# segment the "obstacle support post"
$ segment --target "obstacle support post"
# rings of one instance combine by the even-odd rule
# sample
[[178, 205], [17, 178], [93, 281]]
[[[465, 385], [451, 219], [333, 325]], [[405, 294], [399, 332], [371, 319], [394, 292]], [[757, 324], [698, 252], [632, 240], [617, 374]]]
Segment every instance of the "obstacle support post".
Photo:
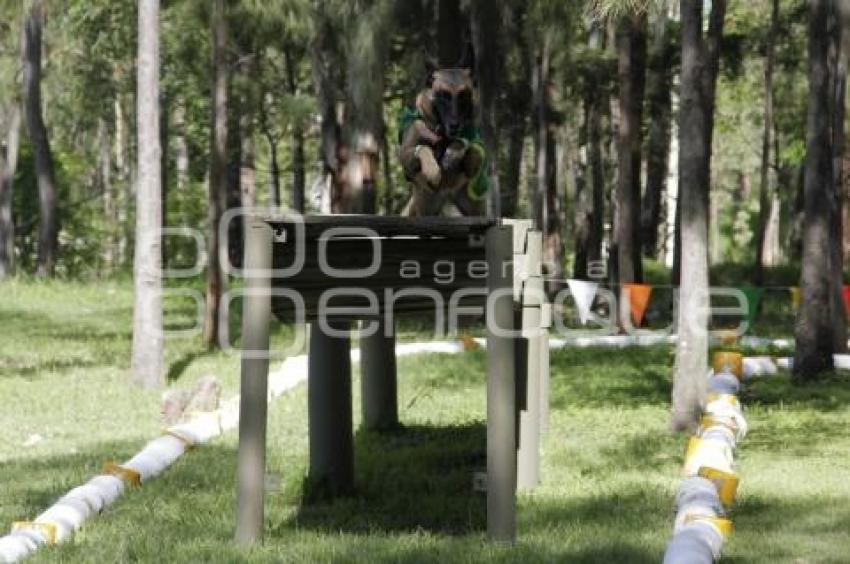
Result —
[[540, 408], [541, 341], [540, 337], [541, 311], [543, 300], [543, 284], [541, 267], [542, 255], [542, 235], [540, 231], [530, 230], [526, 235], [524, 265], [525, 269], [520, 280], [514, 282], [521, 284], [520, 297], [521, 336], [522, 344], [521, 350], [525, 353], [519, 361], [519, 378], [521, 385], [517, 387], [520, 395], [517, 399], [519, 427], [517, 485], [519, 489], [532, 489], [539, 483]]
[[390, 430], [398, 427], [397, 382], [397, 374], [395, 350], [395, 334], [394, 321], [383, 320], [363, 322], [377, 324], [377, 330], [374, 334], [360, 338], [361, 399], [363, 427], [367, 430], [374, 431]]
[[514, 325], [512, 256], [513, 252], [513, 228], [509, 226], [495, 226], [488, 229], [486, 236], [486, 255], [488, 267], [487, 348], [487, 530], [489, 539], [499, 542], [514, 542], [516, 535], [516, 482], [515, 369], [514, 338], [502, 332], [512, 330]]
[[268, 224], [257, 221], [250, 224], [246, 236], [246, 272], [242, 328], [241, 385], [237, 474], [236, 542], [250, 544], [262, 540], [264, 526], [264, 497], [265, 475], [269, 333], [271, 306], [272, 230]]
[[328, 335], [316, 320], [310, 327], [308, 370], [308, 386], [309, 482], [317, 487], [324, 489], [331, 495], [345, 494], [353, 490], [354, 476], [354, 465], [352, 419], [352, 396], [349, 321], [328, 321], [329, 328], [347, 333], [344, 337]]

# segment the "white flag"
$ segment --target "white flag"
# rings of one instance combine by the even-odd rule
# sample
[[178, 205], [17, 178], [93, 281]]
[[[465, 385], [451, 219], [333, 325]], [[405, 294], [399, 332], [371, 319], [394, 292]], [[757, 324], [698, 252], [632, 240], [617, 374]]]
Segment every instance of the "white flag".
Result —
[[582, 324], [586, 324], [591, 318], [591, 308], [599, 287], [599, 283], [570, 279], [568, 284], [578, 311]]

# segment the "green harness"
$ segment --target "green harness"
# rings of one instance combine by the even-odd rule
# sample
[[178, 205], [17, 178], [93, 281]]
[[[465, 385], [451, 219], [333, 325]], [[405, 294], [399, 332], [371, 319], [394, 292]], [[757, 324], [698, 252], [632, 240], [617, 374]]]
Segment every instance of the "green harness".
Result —
[[[477, 151], [482, 159], [482, 165], [475, 177], [471, 179], [467, 187], [467, 193], [470, 199], [477, 201], [484, 198], [489, 189], [489, 179], [485, 172], [488, 167], [488, 160], [480, 132], [474, 125], [468, 125], [460, 131], [459, 137], [469, 143], [469, 149]], [[402, 143], [405, 133], [418, 120], [428, 121], [415, 108], [404, 107], [399, 114], [398, 121], [398, 143]]]

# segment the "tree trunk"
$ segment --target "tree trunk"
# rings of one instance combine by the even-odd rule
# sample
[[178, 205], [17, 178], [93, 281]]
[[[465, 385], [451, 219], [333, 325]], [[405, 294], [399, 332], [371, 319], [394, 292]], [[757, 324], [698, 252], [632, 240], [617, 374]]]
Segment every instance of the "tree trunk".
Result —
[[134, 267], [134, 281], [135, 291], [131, 371], [133, 383], [148, 388], [158, 388], [163, 382], [163, 336], [161, 270], [161, 222], [162, 216], [161, 185], [161, 155], [159, 125], [159, 0], [140, 0], [138, 11], [138, 27], [139, 33], [137, 95], [138, 169], [139, 177], [136, 207], [136, 237]]
[[377, 180], [380, 168], [380, 145], [384, 135], [383, 106], [384, 76], [388, 45], [386, 38], [391, 12], [391, 3], [387, 0], [378, 0], [358, 19], [352, 43], [353, 50], [348, 58], [348, 83], [345, 130], [346, 160], [341, 182], [337, 182], [335, 213], [359, 213], [374, 214], [377, 209]]
[[499, 152], [499, 140], [497, 122], [497, 109], [501, 87], [501, 79], [504, 63], [500, 39], [502, 35], [501, 11], [493, 8], [493, 4], [485, 0], [471, 0], [470, 7], [472, 40], [476, 56], [475, 69], [479, 85], [479, 102], [481, 121], [481, 131], [486, 152], [489, 156], [489, 168], [487, 172], [490, 182], [490, 190], [488, 202], [488, 216], [493, 217], [501, 217], [501, 197], [497, 164]]
[[655, 23], [655, 29], [648, 73], [648, 104], [649, 124], [647, 146], [647, 178], [645, 194], [642, 206], [642, 241], [644, 254], [651, 258], [657, 258], [659, 250], [659, 233], [663, 198], [666, 193], [671, 141], [672, 111], [672, 86], [674, 59], [674, 49], [665, 5], [660, 11], [658, 19]]
[[117, 176], [116, 180], [120, 183], [121, 187], [118, 199], [116, 203], [117, 209], [118, 223], [116, 249], [116, 261], [118, 265], [123, 267], [127, 264], [129, 240], [128, 227], [129, 211], [132, 197], [133, 189], [129, 163], [129, 151], [127, 114], [124, 109], [123, 96], [118, 94], [115, 100], [115, 122], [116, 126], [115, 141], [115, 159]]
[[22, 46], [21, 50], [25, 123], [33, 149], [39, 193], [39, 206], [40, 212], [37, 275], [51, 277], [55, 272], [58, 250], [58, 241], [59, 221], [57, 205], [58, 197], [52, 155], [47, 131], [43, 119], [41, 97], [41, 61], [43, 10], [41, 0], [33, 0], [26, 17], [22, 35]]
[[190, 160], [189, 149], [187, 139], [187, 130], [185, 100], [179, 99], [175, 105], [173, 119], [176, 179], [178, 190], [182, 195], [188, 186], [190, 171]]
[[18, 103], [13, 103], [9, 108], [7, 137], [5, 151], [5, 155], [0, 156], [0, 281], [14, 272], [15, 231], [12, 205], [13, 201], [14, 179], [17, 169], [20, 138], [21, 112]]
[[770, 175], [771, 165], [771, 149], [773, 148], [774, 114], [773, 78], [775, 61], [775, 46], [779, 22], [779, 0], [772, 0], [772, 7], [771, 24], [767, 39], [764, 79], [764, 121], [760, 175], [759, 213], [756, 242], [756, 260], [754, 282], [758, 287], [763, 284], [764, 277], [765, 255], [771, 253], [772, 249], [768, 249], [767, 231], [774, 201]]
[[221, 297], [226, 287], [226, 280], [222, 267], [220, 256], [228, 256], [228, 243], [219, 236], [219, 225], [227, 206], [228, 125], [227, 120], [228, 91], [227, 28], [224, 0], [215, 0], [213, 6], [211, 60], [212, 64], [211, 107], [212, 111], [210, 168], [209, 175], [209, 214], [208, 263], [204, 341], [211, 349], [219, 345], [219, 316]]
[[846, 2], [833, 3], [832, 41], [830, 61], [831, 67], [832, 107], [833, 179], [832, 203], [830, 207], [831, 223], [830, 252], [831, 286], [831, 314], [834, 337], [833, 352], [843, 354], [847, 352], [847, 337], [846, 314], [843, 296], [843, 252], [841, 241], [843, 229], [842, 206], [845, 178], [843, 168], [846, 142], [845, 127], [848, 54], [850, 46], [850, 30], [847, 26], [850, 15]]
[[803, 257], [801, 281], [802, 298], [795, 331], [796, 347], [792, 373], [797, 380], [812, 379], [822, 372], [831, 369], [833, 365], [832, 353], [834, 342], [833, 326], [829, 314], [831, 281], [829, 240], [832, 234], [831, 223], [832, 192], [834, 187], [830, 111], [829, 42], [828, 24], [831, 2], [827, 0], [810, 0], [808, 61], [809, 77], [809, 96], [807, 126], [807, 150], [805, 163], [803, 237]]
[[[294, 210], [303, 214], [305, 210], [305, 144], [303, 127], [301, 123], [294, 123], [292, 130], [292, 160], [293, 176], [292, 205]], [[298, 92], [295, 63], [289, 49], [284, 49], [284, 55], [286, 66], [287, 83], [290, 95], [295, 96]], [[276, 160], [276, 150], [274, 156]]]
[[548, 201], [547, 194], [550, 168], [555, 164], [550, 162], [552, 154], [549, 146], [553, 141], [548, 129], [548, 94], [551, 50], [550, 39], [545, 34], [541, 41], [540, 51], [537, 57], [534, 73], [534, 141], [536, 172], [535, 181], [530, 187], [529, 199], [531, 206], [531, 216], [537, 229], [544, 230], [548, 215], [546, 207]]
[[437, 44], [438, 52], [438, 64], [443, 68], [454, 68], [460, 65], [468, 34], [467, 23], [461, 8], [461, 0], [438, 0]]
[[392, 166], [392, 152], [388, 140], [386, 127], [384, 127], [384, 133], [381, 140], [381, 152], [383, 156], [384, 185], [384, 199], [383, 206], [385, 215], [393, 215], [394, 211], [393, 206], [395, 190]]
[[619, 95], [618, 164], [616, 232], [618, 282], [633, 282], [642, 280], [640, 224], [642, 122], [646, 63], [646, 14], [626, 16], [620, 24], [617, 35], [618, 69], [620, 90]]
[[714, 93], [719, 59], [719, 44], [722, 34], [726, 5], [725, 0], [715, 0], [712, 5], [708, 35], [703, 38], [703, 0], [681, 0], [682, 67], [680, 113], [679, 202], [681, 212], [681, 277], [679, 293], [678, 330], [675, 373], [672, 396], [671, 428], [677, 431], [693, 429], [701, 413], [706, 390], [705, 372], [708, 366], [708, 305], [708, 224], [711, 148], [713, 132]]
[[519, 57], [520, 71], [508, 91], [508, 100], [499, 108], [501, 130], [507, 134], [507, 154], [501, 169], [500, 185], [501, 191], [501, 200], [500, 204], [503, 217], [512, 218], [516, 216], [519, 197], [524, 148], [528, 127], [526, 116], [531, 112], [532, 92], [531, 84], [532, 78], [532, 60], [527, 39], [527, 7], [520, 2], [512, 7], [510, 35]]
[[320, 148], [320, 161], [322, 165], [322, 194], [321, 213], [331, 213], [334, 185], [341, 172], [340, 159], [340, 125], [337, 113], [337, 95], [335, 70], [340, 66], [334, 56], [337, 47], [336, 43], [338, 34], [331, 24], [326, 5], [318, 0], [314, 2], [315, 33], [310, 44], [311, 67], [318, 108], [321, 119]]
[[111, 274], [115, 269], [117, 253], [116, 244], [116, 238], [118, 227], [118, 217], [117, 200], [112, 179], [112, 163], [111, 140], [107, 121], [101, 118], [98, 122], [98, 144], [99, 148], [98, 161], [98, 183], [103, 195], [105, 227], [104, 243], [104, 269], [107, 274]]

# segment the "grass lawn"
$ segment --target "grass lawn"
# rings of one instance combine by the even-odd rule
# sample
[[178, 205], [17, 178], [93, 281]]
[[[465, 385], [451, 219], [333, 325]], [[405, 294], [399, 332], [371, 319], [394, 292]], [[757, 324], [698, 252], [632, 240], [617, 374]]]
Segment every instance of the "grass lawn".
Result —
[[[269, 471], [282, 477], [280, 488], [267, 497], [267, 543], [249, 550], [232, 545], [236, 438], [233, 432], [186, 455], [164, 475], [128, 495], [85, 526], [72, 542], [39, 552], [32, 561], [401, 562], [659, 562], [672, 527], [672, 498], [678, 481], [685, 438], [670, 435], [665, 428], [673, 351], [667, 348], [569, 351], [553, 352], [551, 428], [543, 445], [542, 486], [520, 498], [518, 543], [509, 549], [484, 542], [484, 498], [471, 490], [472, 473], [484, 467], [484, 354], [476, 351], [459, 356], [433, 355], [401, 359], [399, 389], [403, 431], [380, 435], [356, 432], [357, 495], [331, 503], [301, 503], [307, 458], [305, 387], [300, 387], [270, 407]], [[125, 459], [160, 431], [158, 394], [129, 388], [126, 383], [132, 301], [129, 283], [68, 284], [12, 281], [0, 287], [0, 532], [14, 520], [34, 517], [67, 490], [99, 472], [104, 461]], [[783, 377], [751, 383], [742, 396], [752, 431], [736, 454], [743, 480], [734, 514], [735, 532], [726, 546], [724, 562], [838, 562], [850, 560], [850, 435], [850, 379], [836, 375], [814, 386], [794, 387]], [[168, 342], [169, 385], [187, 387], [200, 376], [211, 372], [223, 380], [226, 397], [236, 392], [238, 358], [205, 351], [195, 339]], [[191, 315], [182, 304], [170, 304], [169, 324], [180, 325]]]

